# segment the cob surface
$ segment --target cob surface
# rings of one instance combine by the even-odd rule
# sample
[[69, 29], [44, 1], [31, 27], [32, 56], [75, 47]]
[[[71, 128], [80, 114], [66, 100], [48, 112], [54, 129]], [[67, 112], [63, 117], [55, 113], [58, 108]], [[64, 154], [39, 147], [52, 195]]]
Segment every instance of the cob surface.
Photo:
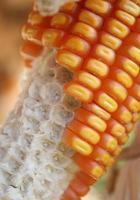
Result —
[[35, 8], [29, 16], [28, 22], [24, 27], [22, 32], [25, 42], [22, 48], [22, 54], [27, 65], [31, 66], [34, 59], [39, 56], [44, 48], [56, 48], [55, 60], [57, 64], [62, 66], [73, 72], [73, 79], [69, 82], [64, 84], [64, 90], [66, 94], [78, 100], [82, 103], [80, 108], [75, 109], [74, 118], [67, 126], [64, 131], [63, 142], [76, 151], [73, 157], [74, 160], [81, 170], [76, 176], [64, 194], [62, 199], [79, 199], [87, 193], [90, 185], [96, 182], [104, 173], [108, 166], [112, 165], [114, 159], [120, 152], [123, 144], [125, 144], [128, 138], [128, 133], [132, 130], [135, 123], [139, 118], [140, 106], [140, 87], [139, 83], [140, 79], [140, 17], [140, 2], [127, 0], [113, 1], [102, 1], [87, 0], [76, 3], [70, 3], [62, 7], [59, 13], [50, 17], [42, 17]]

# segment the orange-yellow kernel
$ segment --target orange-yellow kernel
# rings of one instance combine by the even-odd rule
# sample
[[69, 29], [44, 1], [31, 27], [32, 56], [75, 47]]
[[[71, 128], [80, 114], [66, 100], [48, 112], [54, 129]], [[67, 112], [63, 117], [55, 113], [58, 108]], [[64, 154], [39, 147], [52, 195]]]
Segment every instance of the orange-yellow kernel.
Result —
[[79, 19], [79, 20], [95, 28], [100, 28], [102, 24], [102, 18], [99, 16], [87, 10], [83, 10], [80, 12]]
[[125, 127], [119, 123], [115, 123], [115, 125], [114, 123], [111, 129], [111, 134], [116, 137], [120, 137], [124, 135], [125, 133]]
[[28, 19], [28, 23], [30, 23], [32, 25], [36, 25], [40, 24], [43, 20], [43, 17], [38, 13], [30, 13]]
[[114, 152], [113, 150], [113, 155], [116, 157], [121, 153], [122, 149], [121, 145], [120, 147], [119, 145]]
[[85, 139], [89, 142], [93, 144], [97, 144], [98, 143], [100, 139], [100, 135], [94, 130], [89, 127], [84, 126], [83, 128], [82, 126], [80, 133], [81, 137]]
[[133, 60], [139, 63], [140, 65], [140, 49], [134, 46], [132, 46], [132, 47], [128, 49], [128, 53], [129, 55], [132, 59]]
[[113, 50], [103, 45], [97, 45], [96, 49], [95, 50], [95, 55], [100, 59], [101, 59], [106, 62], [110, 64], [112, 64], [115, 58], [115, 54]]
[[92, 59], [89, 59], [86, 65], [86, 69], [91, 73], [95, 75], [100, 77], [104, 77], [108, 74], [109, 70], [107, 65], [100, 61], [96, 59], [90, 58]]
[[64, 3], [64, 7], [63, 5], [60, 10], [65, 12], [68, 13], [73, 13], [73, 10], [74, 12], [77, 7], [77, 3], [75, 2], [70, 2], [65, 4]]
[[111, 81], [109, 85], [110, 90], [111, 88], [111, 93], [114, 94], [116, 98], [121, 100], [122, 101], [126, 99], [127, 95], [127, 91], [122, 85], [117, 83], [118, 82], [112, 81]]
[[76, 51], [74, 52], [79, 53], [85, 55], [88, 53], [89, 49], [90, 48], [88, 43], [84, 40], [79, 37], [76, 36], [72, 36], [68, 38], [65, 43], [64, 46], [65, 47], [72, 51]]
[[121, 122], [126, 123], [127, 123], [131, 122], [132, 118], [132, 114], [127, 110], [125, 110], [121, 112], [119, 117]]
[[135, 99], [136, 98], [130, 97], [127, 102], [127, 105], [130, 110], [130, 111], [135, 112], [139, 112], [140, 110], [140, 102]]
[[95, 76], [87, 72], [83, 71], [81, 71], [78, 75], [78, 81], [79, 81], [84, 85], [94, 90], [94, 89], [98, 89], [101, 85], [101, 83], [100, 79], [99, 79]]
[[82, 154], [83, 155], [90, 155], [91, 154], [93, 150], [92, 146], [88, 144], [88, 143], [81, 139], [77, 137], [76, 136], [73, 140], [72, 145], [73, 149]]
[[121, 39], [122, 39], [127, 36], [129, 32], [129, 28], [125, 25], [119, 21], [115, 19], [111, 19], [110, 21], [109, 19], [108, 26], [108, 31], [115, 36]]
[[86, 39], [91, 41], [95, 41], [97, 37], [97, 34], [95, 29], [88, 25], [84, 23], [80, 22], [79, 22], [75, 24], [72, 30], [72, 31], [74, 34], [78, 34], [80, 37], [84, 37]]
[[96, 13], [100, 15], [106, 14], [110, 11], [111, 7], [110, 3], [102, 0], [95, 1], [91, 0], [86, 0], [85, 6], [89, 9]]
[[67, 87], [66, 88], [66, 93], [75, 97], [78, 99], [83, 102], [91, 102], [93, 98], [93, 95], [91, 91], [83, 86], [79, 85], [81, 84], [75, 83], [73, 83]]
[[101, 40], [102, 44], [103, 44], [112, 49], [115, 50], [119, 48], [122, 42], [121, 40], [114, 36], [108, 33], [104, 32], [101, 36]]
[[105, 93], [100, 93], [100, 94], [97, 98], [97, 103], [102, 107], [109, 112], [111, 112], [111, 113], [116, 111], [118, 107], [118, 105], [116, 101], [107, 94]]
[[56, 58], [56, 62], [61, 65], [67, 68], [68, 68], [73, 71], [79, 69], [80, 65], [81, 65], [82, 59], [81, 57], [71, 52], [67, 51], [59, 51], [57, 54]]
[[116, 77], [119, 82], [127, 88], [130, 88], [132, 86], [133, 82], [133, 81], [129, 74], [128, 75], [125, 71], [119, 70], [116, 72]]
[[106, 151], [98, 147], [98, 148], [94, 150], [93, 155], [93, 159], [96, 159], [94, 160], [106, 166], [111, 166], [112, 165], [114, 160], [112, 156]]
[[102, 146], [107, 150], [110, 152], [111, 152], [115, 151], [118, 146], [118, 143], [116, 138], [108, 134], [104, 134], [101, 139], [101, 146]]
[[139, 74], [140, 70], [140, 68], [136, 63], [131, 60], [126, 58], [124, 62], [123, 63], [123, 69], [127, 72], [134, 77], [135, 77]]
[[127, 133], [129, 133], [133, 130], [134, 126], [134, 124], [133, 123], [129, 123], [125, 125], [125, 126]]
[[93, 169], [91, 171], [91, 175], [96, 178], [100, 178], [104, 173], [104, 172], [103, 168], [98, 165], [98, 166], [93, 167]]
[[131, 14], [136, 17], [138, 17], [140, 13], [140, 7], [136, 4], [133, 2], [129, 0], [121, 0], [119, 4], [120, 8], [129, 13], [130, 14]]
[[134, 25], [135, 21], [135, 17], [134, 17], [128, 13], [124, 11], [120, 10], [117, 10], [115, 14], [116, 14], [117, 18], [127, 25], [130, 26]]
[[37, 29], [31, 28], [32, 27], [23, 26], [22, 31], [22, 36], [24, 40], [31, 40], [36, 37], [37, 33], [38, 33]]
[[57, 43], [60, 42], [60, 41], [63, 36], [63, 32], [58, 30], [52, 29], [46, 29], [48, 30], [44, 31], [42, 38], [42, 43], [43, 45], [48, 47], [49, 46], [57, 46]]
[[140, 113], [136, 113], [138, 112], [134, 113], [133, 112], [133, 117], [132, 121], [135, 123], [136, 122], [140, 119]]
[[87, 122], [90, 126], [101, 132], [104, 132], [106, 130], [107, 126], [106, 122], [97, 116], [95, 115], [90, 115]]
[[109, 120], [111, 116], [111, 115], [102, 108], [94, 103], [93, 104], [89, 104], [84, 106], [86, 109], [92, 112], [98, 116], [105, 120]]
[[62, 27], [66, 27], [71, 23], [71, 19], [70, 16], [67, 15], [63, 13], [58, 13], [52, 17], [51, 22], [51, 26], [57, 28]]

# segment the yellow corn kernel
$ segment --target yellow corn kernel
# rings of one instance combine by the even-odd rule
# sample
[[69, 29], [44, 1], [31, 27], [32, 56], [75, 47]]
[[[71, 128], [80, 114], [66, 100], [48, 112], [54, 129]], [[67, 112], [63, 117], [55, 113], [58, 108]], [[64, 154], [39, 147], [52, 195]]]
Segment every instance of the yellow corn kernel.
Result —
[[135, 21], [135, 17], [134, 17], [126, 12], [121, 10], [119, 10], [115, 13], [117, 17], [117, 18], [121, 20], [121, 21], [129, 26], [130, 26], [134, 25]]
[[58, 40], [60, 40], [62, 33], [61, 31], [53, 29], [46, 29], [48, 30], [44, 31], [42, 38], [42, 42], [44, 46], [55, 46], [56, 45]]
[[125, 59], [124, 63], [123, 61], [123, 66], [124, 70], [134, 77], [135, 77], [139, 74], [140, 70], [140, 67], [135, 63], [131, 60], [129, 59]]
[[105, 33], [102, 34], [101, 38], [101, 42], [108, 47], [114, 50], [118, 49], [120, 46], [122, 42], [121, 40], [114, 36], [110, 34], [105, 32]]
[[97, 115], [98, 116], [105, 120], [109, 120], [111, 116], [110, 114], [100, 107], [93, 103], [94, 104], [90, 104], [84, 107], [86, 108], [90, 111]]
[[71, 21], [71, 20], [68, 16], [63, 13], [59, 13], [55, 15], [54, 15], [51, 20], [51, 26], [54, 27], [60, 27], [67, 26]]
[[113, 159], [109, 154], [110, 153], [104, 153], [100, 155], [100, 159], [105, 166], [111, 166], [113, 164], [114, 160]]
[[140, 65], [140, 49], [134, 46], [130, 48], [129, 47], [128, 52], [132, 59], [134, 59], [134, 61], [138, 62]]
[[88, 102], [92, 100], [93, 96], [92, 98], [92, 92], [86, 88], [78, 84], [74, 83], [72, 84], [66, 88], [66, 91], [68, 94], [73, 96], [84, 102]]
[[140, 13], [140, 7], [136, 4], [133, 2], [129, 0], [121, 0], [119, 4], [120, 8], [129, 13], [136, 17], [138, 17]]
[[36, 25], [40, 24], [43, 20], [43, 18], [40, 14], [36, 13], [31, 13], [28, 18], [28, 23], [30, 23], [32, 25]]
[[97, 144], [99, 142], [100, 138], [99, 134], [94, 130], [89, 127], [83, 127], [80, 132], [81, 137], [82, 137], [88, 141], [89, 142], [93, 144]]
[[104, 132], [106, 130], [107, 126], [106, 122], [97, 116], [95, 115], [91, 115], [88, 119], [88, 124], [92, 127], [101, 132]]
[[126, 130], [129, 134], [133, 129], [134, 127], [134, 124], [133, 123], [129, 123], [125, 125]]
[[89, 44], [84, 40], [79, 37], [74, 36], [69, 38], [68, 38], [65, 43], [64, 46], [69, 49], [72, 50], [79, 52], [77, 53], [87, 54], [89, 49]]
[[124, 135], [125, 133], [125, 127], [119, 123], [115, 123], [117, 124], [114, 124], [111, 130], [111, 134], [116, 137], [120, 137]]
[[95, 48], [95, 52], [96, 56], [97, 56], [102, 59], [110, 63], [112, 63], [113, 62], [115, 58], [115, 54], [113, 50], [103, 45], [97, 45], [96, 50]]
[[93, 169], [91, 171], [91, 175], [96, 178], [100, 178], [104, 173], [104, 172], [103, 168], [99, 166], [97, 166], [93, 167]]
[[38, 32], [37, 29], [29, 28], [25, 26], [22, 28], [22, 36], [24, 40], [32, 40], [32, 38], [35, 38]]
[[119, 117], [120, 117], [121, 122], [126, 123], [127, 123], [131, 122], [132, 118], [132, 114], [128, 111], [126, 110], [122, 112], [121, 112]]
[[99, 79], [95, 76], [87, 72], [83, 72], [85, 71], [81, 72], [80, 72], [78, 76], [78, 80], [85, 85], [91, 88], [92, 89], [97, 89], [101, 86], [101, 82], [100, 79]]
[[74, 9], [75, 11], [75, 9], [77, 6], [76, 2], [70, 2], [65, 4], [63, 5], [65, 6], [62, 6], [61, 10], [69, 13], [70, 11], [71, 13]]
[[130, 75], [125, 72], [120, 70], [118, 72], [117, 70], [116, 76], [118, 81], [127, 88], [130, 88], [132, 86], [133, 82], [132, 78], [129, 76]]
[[120, 147], [119, 145], [114, 152], [113, 153], [113, 154], [115, 157], [119, 155], [121, 153], [122, 149], [121, 145]]
[[87, 10], [83, 10], [80, 12], [79, 19], [79, 20], [95, 28], [97, 28], [101, 27], [102, 23], [102, 18], [99, 16]]
[[90, 58], [92, 59], [89, 59], [86, 65], [86, 69], [91, 73], [92, 73], [97, 76], [102, 77], [104, 77], [108, 74], [109, 70], [107, 65], [100, 61], [96, 59]]
[[126, 99], [127, 95], [127, 91], [122, 85], [118, 84], [114, 83], [116, 82], [111, 82], [109, 86], [111, 90], [111, 91], [116, 97], [117, 98], [123, 101], [124, 100]]
[[97, 101], [97, 103], [102, 107], [109, 112], [111, 112], [111, 113], [116, 111], [118, 107], [118, 105], [116, 101], [107, 94], [106, 93], [102, 93], [98, 96]]
[[116, 139], [112, 137], [112, 138], [109, 139], [106, 144], [106, 148], [110, 151], [115, 151], [118, 145], [117, 140]]
[[93, 149], [91, 145], [90, 145], [86, 142], [79, 138], [74, 138], [72, 144], [73, 149], [80, 153], [84, 155], [90, 155], [92, 153]]
[[140, 102], [135, 99], [136, 98], [131, 98], [129, 102], [128, 103], [128, 108], [133, 112], [139, 112], [140, 110]]
[[95, 1], [91, 0], [86, 0], [85, 6], [89, 9], [96, 13], [100, 15], [101, 13], [101, 15], [105, 14], [109, 12], [111, 7], [110, 3], [102, 0]]
[[133, 119], [132, 119], [134, 123], [138, 121], [140, 118], [140, 113], [134, 113], [133, 115]]
[[59, 53], [57, 55], [56, 59], [57, 63], [63, 66], [68, 68], [73, 71], [74, 70], [80, 69], [79, 68], [82, 61], [82, 58], [79, 56], [68, 51], [59, 51]]
[[129, 32], [129, 28], [125, 25], [119, 21], [115, 19], [111, 19], [110, 21], [109, 19], [108, 26], [108, 31], [115, 36], [121, 39], [122, 39], [127, 36]]
[[80, 36], [92, 41], [95, 41], [97, 36], [96, 30], [90, 26], [84, 23], [80, 22], [79, 22], [75, 24], [72, 31], [73, 31], [74, 34], [78, 34]]

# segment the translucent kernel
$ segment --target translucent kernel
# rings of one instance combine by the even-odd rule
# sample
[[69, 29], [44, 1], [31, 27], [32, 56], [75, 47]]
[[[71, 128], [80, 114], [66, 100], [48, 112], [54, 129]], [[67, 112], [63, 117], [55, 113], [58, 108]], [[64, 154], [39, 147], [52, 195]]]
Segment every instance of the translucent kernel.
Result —
[[103, 147], [110, 152], [111, 152], [115, 151], [118, 145], [117, 139], [108, 134], [104, 134], [101, 138], [101, 141], [100, 142], [102, 147]]
[[62, 50], [58, 52], [56, 56], [56, 62], [61, 65], [67, 68], [68, 68], [73, 71], [74, 70], [80, 69], [79, 68], [81, 64], [82, 60], [82, 59], [81, 57], [75, 54], [68, 51], [67, 51]]
[[89, 59], [85, 67], [89, 72], [97, 76], [101, 77], [105, 77], [108, 73], [109, 70], [107, 65], [100, 61], [96, 59], [90, 58], [92, 59]]
[[93, 177], [100, 178], [104, 173], [103, 167], [102, 169], [100, 166], [98, 166], [94, 167], [91, 171], [91, 175], [92, 173]]
[[131, 14], [136, 17], [138, 17], [140, 13], [140, 7], [136, 4], [133, 2], [129, 0], [121, 0], [119, 4], [120, 8], [121, 8], [125, 11]]
[[111, 129], [110, 130], [112, 135], [118, 138], [124, 135], [125, 133], [125, 127], [116, 121], [113, 121], [111, 125]]
[[110, 19], [112, 20], [109, 20], [107, 29], [110, 33], [119, 38], [122, 39], [127, 36], [129, 32], [129, 28], [125, 25], [119, 21], [115, 19]]
[[83, 10], [80, 12], [79, 19], [79, 20], [95, 28], [100, 28], [102, 24], [102, 18], [99, 16], [87, 10]]
[[64, 48], [68, 48], [70, 50], [75, 52], [79, 54], [85, 55], [88, 54], [89, 49], [90, 47], [88, 43], [84, 40], [79, 37], [76, 36], [72, 36], [70, 37], [65, 41]]
[[129, 47], [128, 52], [129, 54], [132, 59], [133, 60], [139, 63], [140, 65], [140, 49], [134, 46], [130, 48]]
[[109, 112], [111, 112], [111, 113], [116, 111], [118, 107], [118, 105], [116, 101], [107, 94], [105, 93], [100, 93], [98, 97], [97, 98], [97, 103], [102, 107]]
[[72, 31], [74, 34], [78, 34], [79, 36], [88, 40], [92, 42], [93, 42], [95, 41], [97, 37], [97, 33], [95, 29], [88, 25], [84, 23], [80, 22], [79, 22], [75, 24], [72, 30]]
[[131, 60], [126, 58], [123, 62], [123, 66], [124, 70], [134, 77], [135, 77], [139, 74], [140, 70], [140, 68], [136, 63]]
[[126, 107], [123, 107], [119, 109], [117, 115], [117, 117], [121, 123], [126, 123], [124, 124], [131, 122], [132, 118], [132, 114], [131, 113]]
[[119, 11], [115, 11], [117, 12], [115, 13], [118, 19], [120, 20], [127, 25], [130, 26], [134, 25], [135, 21], [135, 17], [134, 17], [128, 13], [124, 11], [120, 10], [117, 10]]
[[101, 36], [101, 42], [108, 47], [114, 50], [118, 49], [120, 46], [122, 42], [121, 40], [114, 36], [108, 33], [104, 32], [103, 33]]
[[96, 49], [95, 50], [95, 55], [100, 59], [109, 64], [112, 64], [115, 58], [115, 54], [113, 50], [103, 45], [97, 45]]
[[93, 98], [93, 95], [91, 91], [83, 86], [77, 83], [74, 83], [70, 84], [70, 85], [66, 87], [66, 93], [73, 96], [74, 97], [83, 102], [91, 102]]
[[85, 6], [89, 9], [96, 13], [100, 15], [103, 15], [109, 13], [109, 12], [111, 8], [111, 7], [110, 3], [102, 0], [95, 1], [91, 0], [86, 0]]
[[101, 86], [101, 82], [100, 79], [99, 79], [95, 76], [87, 72], [81, 71], [78, 75], [78, 81], [79, 81], [84, 85], [94, 90], [99, 88]]
[[129, 76], [130, 75], [125, 72], [126, 71], [119, 70], [116, 72], [116, 77], [119, 82], [127, 88], [130, 88], [132, 86], [133, 82], [132, 78]]

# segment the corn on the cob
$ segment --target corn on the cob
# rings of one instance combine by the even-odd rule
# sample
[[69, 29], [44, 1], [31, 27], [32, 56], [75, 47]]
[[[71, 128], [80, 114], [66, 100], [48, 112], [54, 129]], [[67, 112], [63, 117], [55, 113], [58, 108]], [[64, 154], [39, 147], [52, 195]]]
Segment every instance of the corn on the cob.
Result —
[[[64, 89], [67, 94], [79, 100], [82, 104], [81, 108], [76, 109], [73, 121], [67, 125], [64, 131], [64, 143], [73, 148], [76, 152], [73, 158], [82, 171], [81, 176], [84, 180], [78, 174], [65, 192], [62, 198], [64, 200], [68, 199], [77, 200], [82, 196], [86, 194], [89, 188], [90, 184], [96, 182], [104, 173], [107, 167], [111, 165], [121, 149], [121, 146], [128, 140], [128, 134], [133, 127], [135, 123], [139, 118], [140, 108], [140, 93], [139, 89], [140, 77], [140, 22], [139, 18], [140, 12], [140, 2], [136, 0], [107, 1], [101, 0], [97, 1], [89, 0], [85, 0], [78, 3], [71, 3], [61, 8], [60, 12], [51, 17], [42, 17], [36, 10], [30, 14], [29, 19], [23, 30], [23, 38], [27, 43], [22, 49], [22, 54], [26, 61], [32, 61], [36, 56], [40, 54], [42, 47], [46, 47], [57, 48], [56, 57], [56, 63], [64, 67], [73, 72], [74, 77], [70, 82], [65, 84]], [[31, 50], [29, 49], [34, 45], [36, 46]], [[81, 187], [78, 188], [78, 183]]]

